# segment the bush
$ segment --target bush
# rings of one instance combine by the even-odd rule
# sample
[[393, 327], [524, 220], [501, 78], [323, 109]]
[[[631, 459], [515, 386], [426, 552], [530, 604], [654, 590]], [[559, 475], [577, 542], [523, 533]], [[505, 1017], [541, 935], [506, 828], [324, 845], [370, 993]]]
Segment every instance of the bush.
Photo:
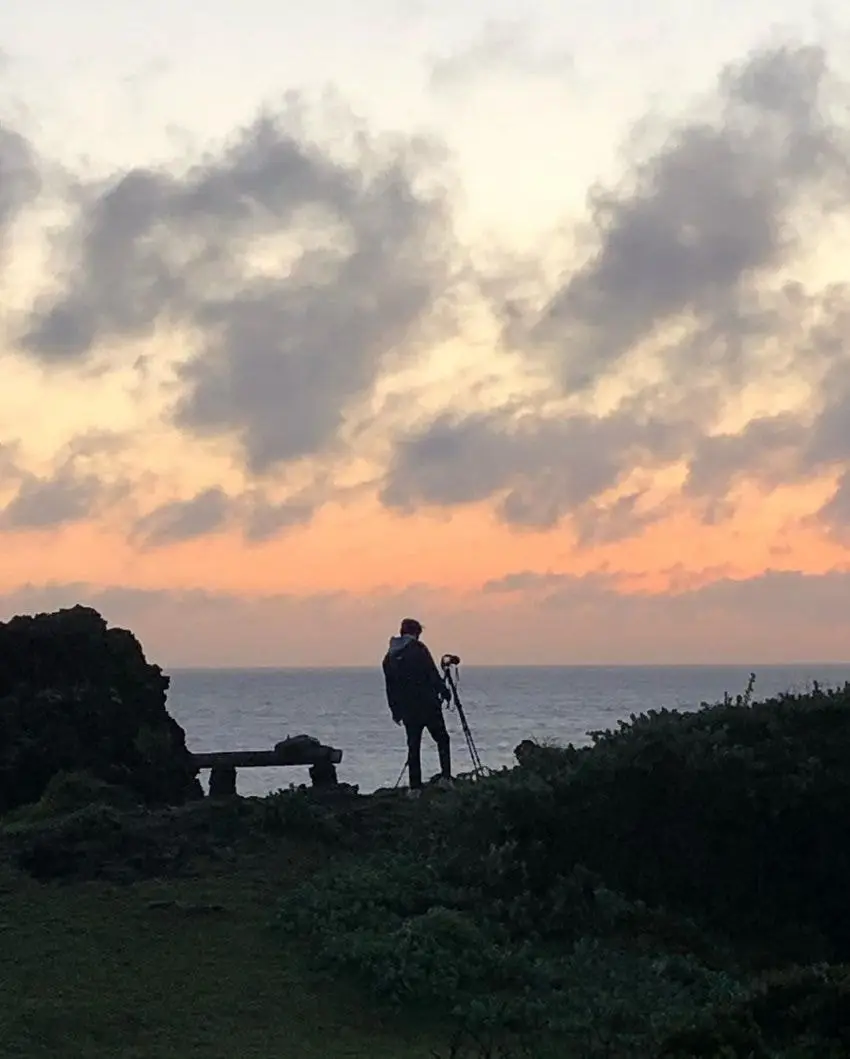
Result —
[[[556, 896], [558, 926], [547, 921], [549, 908], [536, 908], [522, 892], [514, 899], [488, 903], [482, 885], [460, 885], [438, 862], [409, 854], [377, 856], [315, 879], [281, 903], [277, 924], [288, 932], [306, 933], [327, 969], [350, 974], [367, 985], [378, 999], [392, 1005], [412, 1005], [443, 1020], [449, 1014], [459, 1035], [494, 1045], [538, 1045], [552, 1037], [588, 1056], [602, 1054], [614, 1036], [636, 1048], [657, 1037], [660, 1029], [711, 1001], [736, 994], [734, 977], [703, 965], [697, 957], [666, 951], [659, 931], [649, 945], [655, 924], [652, 912], [600, 890], [589, 890], [585, 872], [563, 880]], [[622, 927], [634, 918], [644, 921], [644, 937], [637, 945]]]
[[[23, 807], [0, 820], [0, 854], [40, 881], [107, 879], [116, 882], [132, 882], [139, 879], [195, 873], [204, 859], [231, 861], [241, 855], [249, 856], [267, 840], [256, 824], [256, 810], [249, 799], [222, 803], [206, 799], [179, 807], [156, 810], [120, 805], [127, 791], [119, 790], [115, 800], [98, 800], [72, 807], [76, 798], [65, 800], [65, 792], [78, 783], [76, 779], [63, 788], [62, 805], [47, 798], [34, 806]], [[108, 790], [108, 799], [116, 792]]]
[[[850, 686], [835, 691], [783, 696], [751, 705], [720, 704], [689, 715], [663, 710], [634, 717], [614, 732], [596, 733], [592, 747], [564, 750], [560, 769], [549, 752], [544, 759], [526, 755], [524, 765], [474, 789], [453, 826], [460, 857], [470, 858], [490, 849], [510, 849], [508, 886], [521, 882], [532, 892], [545, 892], [553, 879], [580, 863], [599, 873], [609, 886], [654, 905], [664, 905], [694, 914], [713, 926], [761, 942], [769, 938], [775, 954], [790, 959], [850, 958], [850, 922], [844, 911], [850, 877], [850, 848], [846, 841], [846, 822], [850, 805]], [[783, 936], [776, 924], [794, 924]]]
[[453, 1014], [457, 1038], [479, 1040], [477, 1055], [496, 1054], [495, 1048], [527, 1046], [543, 1057], [547, 1046], [584, 1055], [694, 1054], [713, 1059], [768, 1055], [790, 1059], [846, 1046], [837, 1001], [845, 996], [844, 971], [827, 980], [795, 969], [783, 986], [773, 979], [752, 987], [758, 964], [845, 958], [850, 954], [850, 925], [844, 911], [850, 873], [850, 852], [844, 839], [850, 799], [850, 691], [849, 687], [752, 703], [748, 695], [689, 714], [661, 710], [634, 717], [611, 732], [595, 733], [589, 748], [539, 748], [527, 742], [517, 749], [521, 765], [418, 805], [416, 825], [392, 831], [393, 852], [365, 858], [345, 870], [318, 876], [282, 904], [278, 921], [307, 936], [326, 966], [355, 975], [386, 1002]]
[[37, 802], [22, 806], [6, 814], [2, 819], [2, 828], [7, 831], [19, 824], [36, 824], [92, 806], [104, 806], [119, 810], [136, 810], [140, 808], [140, 801], [128, 788], [106, 783], [86, 772], [61, 772], [55, 774], [48, 783], [41, 797]]
[[0, 836], [4, 845], [11, 849], [13, 862], [24, 871], [42, 881], [74, 877], [79, 878], [113, 877], [118, 866], [117, 875], [138, 874], [138, 869], [152, 858], [158, 869], [169, 860], [167, 850], [129, 814], [108, 805], [94, 803], [60, 815], [42, 818], [22, 819], [3, 825]]
[[311, 838], [321, 841], [336, 840], [343, 837], [339, 820], [333, 810], [309, 789], [296, 787], [281, 789], [257, 801], [257, 822], [260, 829], [271, 835], [287, 835]]
[[814, 1059], [844, 1059], [850, 1052], [850, 968], [818, 966], [768, 974], [743, 995], [730, 1002], [710, 1008], [689, 1023], [676, 1029], [662, 1042], [659, 1054], [667, 1059], [712, 1059], [720, 1055], [733, 1059], [777, 1059], [810, 1056]]

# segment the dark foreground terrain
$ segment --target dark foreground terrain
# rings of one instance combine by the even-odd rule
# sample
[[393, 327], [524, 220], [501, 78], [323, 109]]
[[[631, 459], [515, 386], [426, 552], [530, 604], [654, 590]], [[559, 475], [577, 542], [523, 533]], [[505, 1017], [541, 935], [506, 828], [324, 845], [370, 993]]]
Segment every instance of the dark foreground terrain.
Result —
[[[753, 702], [751, 692], [692, 714], [651, 711], [594, 738], [588, 748], [517, 747], [517, 767], [412, 801], [392, 791], [363, 798], [353, 791], [286, 790], [263, 799], [199, 798], [180, 731], [164, 711], [165, 679], [125, 634], [115, 639], [93, 612], [79, 610], [15, 631], [42, 659], [0, 681], [0, 1024], [0, 1055], [58, 1059], [225, 1057], [381, 1057], [443, 1059], [646, 1057], [721, 1059], [834, 1059], [850, 1055], [850, 686]], [[96, 653], [125, 651], [137, 677], [113, 695], [118, 670], [98, 685]], [[88, 639], [90, 672], [81, 669], [79, 638]], [[77, 647], [66, 651], [69, 620]]]
[[185, 874], [146, 878], [111, 880], [79, 878], [42, 882], [6, 864], [0, 874], [0, 1055], [25, 1059], [183, 1059], [190, 1056], [220, 1059], [359, 1057], [427, 1059], [430, 1055], [428, 1036], [419, 1027], [407, 1028], [370, 1006], [356, 986], [329, 982], [309, 966], [297, 938], [288, 938], [270, 927], [281, 895], [328, 860], [323, 851], [279, 839], [264, 853], [212, 860]]

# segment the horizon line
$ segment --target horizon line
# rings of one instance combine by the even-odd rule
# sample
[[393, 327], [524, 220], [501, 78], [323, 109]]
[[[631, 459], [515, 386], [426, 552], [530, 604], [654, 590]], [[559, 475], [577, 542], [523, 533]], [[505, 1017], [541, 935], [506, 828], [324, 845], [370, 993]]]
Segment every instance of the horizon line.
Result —
[[[844, 660], [803, 660], [788, 662], [742, 662], [730, 661], [708, 662], [603, 662], [581, 663], [461, 663], [461, 669], [689, 669], [735, 668], [756, 671], [760, 668], [783, 669], [810, 667], [850, 668], [850, 659]], [[293, 671], [309, 672], [322, 671], [363, 671], [380, 670], [380, 664], [314, 665], [273, 664], [259, 665], [199, 665], [152, 663], [159, 665], [162, 670], [205, 672], [260, 672]]]

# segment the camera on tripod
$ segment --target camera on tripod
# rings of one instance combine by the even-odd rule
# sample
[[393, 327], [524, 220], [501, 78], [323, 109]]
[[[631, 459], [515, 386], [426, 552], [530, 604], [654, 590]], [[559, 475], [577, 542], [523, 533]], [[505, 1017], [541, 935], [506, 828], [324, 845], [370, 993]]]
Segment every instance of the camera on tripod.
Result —
[[463, 705], [459, 696], [456, 678], [452, 673], [452, 669], [456, 669], [461, 663], [460, 657], [456, 654], [448, 653], [442, 656], [440, 662], [444, 680], [450, 694], [452, 702], [456, 711], [462, 728], [473, 766], [473, 775], [477, 777], [485, 775], [486, 771], [482, 763], [468, 723]]

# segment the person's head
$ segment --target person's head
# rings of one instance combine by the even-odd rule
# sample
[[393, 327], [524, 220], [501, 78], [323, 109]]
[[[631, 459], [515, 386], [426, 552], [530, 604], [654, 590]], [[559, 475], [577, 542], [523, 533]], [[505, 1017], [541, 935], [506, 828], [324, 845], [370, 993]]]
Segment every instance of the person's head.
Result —
[[404, 636], [409, 635], [418, 638], [422, 632], [422, 626], [420, 622], [412, 618], [405, 618], [401, 621], [400, 628], [400, 635]]

